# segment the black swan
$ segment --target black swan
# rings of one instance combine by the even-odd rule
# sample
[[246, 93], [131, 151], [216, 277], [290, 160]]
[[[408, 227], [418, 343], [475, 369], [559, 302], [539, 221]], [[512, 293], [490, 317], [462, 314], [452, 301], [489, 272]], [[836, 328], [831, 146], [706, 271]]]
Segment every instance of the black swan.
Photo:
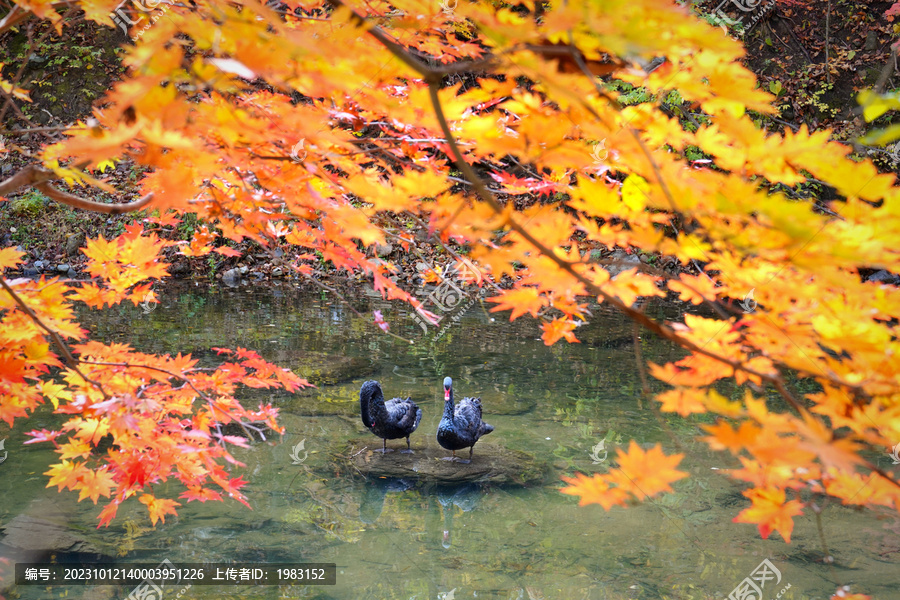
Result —
[[418, 426], [422, 416], [422, 412], [415, 403], [408, 398], [404, 399], [395, 398], [385, 402], [381, 387], [377, 381], [371, 380], [363, 383], [360, 392], [360, 405], [362, 422], [372, 433], [383, 439], [383, 445], [382, 452], [387, 452], [386, 445], [386, 439], [396, 439], [405, 437], [407, 442], [407, 452], [411, 452], [409, 436]]
[[445, 377], [444, 381], [445, 405], [444, 412], [437, 431], [437, 441], [444, 448], [453, 451], [452, 457], [446, 457], [445, 460], [456, 460], [455, 451], [466, 447], [470, 448], [469, 460], [471, 460], [474, 445], [480, 437], [493, 431], [494, 427], [482, 421], [482, 408], [480, 398], [463, 398], [454, 408], [452, 381], [451, 377]]

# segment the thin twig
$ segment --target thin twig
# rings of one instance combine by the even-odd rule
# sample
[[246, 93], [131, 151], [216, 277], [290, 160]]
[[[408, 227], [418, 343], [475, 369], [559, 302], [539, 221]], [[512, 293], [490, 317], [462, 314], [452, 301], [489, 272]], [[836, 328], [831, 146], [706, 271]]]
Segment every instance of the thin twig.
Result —
[[193, 383], [185, 376], [161, 368], [148, 365], [142, 365], [127, 363], [120, 363], [100, 361], [91, 361], [79, 359], [78, 361], [82, 364], [101, 366], [111, 366], [127, 368], [136, 368], [152, 370], [166, 374], [173, 378], [180, 379], [190, 386], [200, 397], [206, 400], [210, 400], [210, 397], [195, 387]]
[[831, 6], [831, 0], [828, 0], [827, 5], [826, 19], [825, 52], [825, 61], [826, 83], [830, 85], [831, 83], [830, 65], [829, 60], [830, 30]]

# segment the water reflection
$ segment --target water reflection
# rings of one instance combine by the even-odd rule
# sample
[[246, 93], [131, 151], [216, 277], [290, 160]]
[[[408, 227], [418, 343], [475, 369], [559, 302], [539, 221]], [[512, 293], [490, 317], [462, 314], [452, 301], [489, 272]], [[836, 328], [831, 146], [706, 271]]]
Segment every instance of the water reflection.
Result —
[[414, 482], [407, 479], [388, 477], [376, 477], [365, 481], [365, 489], [359, 510], [359, 516], [362, 523], [373, 524], [382, 515], [385, 499], [388, 493], [399, 493], [407, 491], [414, 487]]
[[445, 549], [449, 549], [452, 544], [451, 540], [453, 520], [453, 514], [456, 508], [464, 512], [470, 512], [476, 508], [482, 496], [482, 491], [479, 485], [475, 483], [467, 483], [463, 484], [449, 485], [444, 484], [436, 486], [435, 493], [442, 508], [444, 521], [442, 545]]

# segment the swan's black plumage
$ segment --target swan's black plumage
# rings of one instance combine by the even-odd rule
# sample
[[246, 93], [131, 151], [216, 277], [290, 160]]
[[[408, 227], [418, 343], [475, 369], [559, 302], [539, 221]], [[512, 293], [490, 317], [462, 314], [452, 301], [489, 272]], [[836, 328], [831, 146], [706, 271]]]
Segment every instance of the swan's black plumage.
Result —
[[474, 445], [480, 437], [493, 431], [494, 427], [482, 421], [482, 408], [480, 398], [464, 398], [454, 407], [452, 380], [449, 376], [444, 378], [445, 406], [443, 416], [439, 424], [437, 434], [437, 441], [444, 448], [452, 451], [455, 458], [455, 451], [466, 447], [470, 448], [470, 460], [472, 456]]
[[404, 399], [396, 398], [385, 401], [380, 385], [377, 381], [371, 380], [363, 384], [360, 391], [360, 407], [362, 422], [372, 433], [383, 439], [383, 451], [386, 451], [386, 439], [406, 438], [408, 451], [410, 447], [409, 435], [419, 426], [422, 415], [421, 409], [409, 398]]

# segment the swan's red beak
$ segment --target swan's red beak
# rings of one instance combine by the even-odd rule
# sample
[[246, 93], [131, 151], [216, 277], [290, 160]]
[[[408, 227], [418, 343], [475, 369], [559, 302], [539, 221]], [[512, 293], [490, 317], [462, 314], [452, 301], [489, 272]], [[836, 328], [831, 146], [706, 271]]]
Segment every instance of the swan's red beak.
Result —
[[445, 388], [445, 401], [449, 400], [450, 394], [450, 388]]

